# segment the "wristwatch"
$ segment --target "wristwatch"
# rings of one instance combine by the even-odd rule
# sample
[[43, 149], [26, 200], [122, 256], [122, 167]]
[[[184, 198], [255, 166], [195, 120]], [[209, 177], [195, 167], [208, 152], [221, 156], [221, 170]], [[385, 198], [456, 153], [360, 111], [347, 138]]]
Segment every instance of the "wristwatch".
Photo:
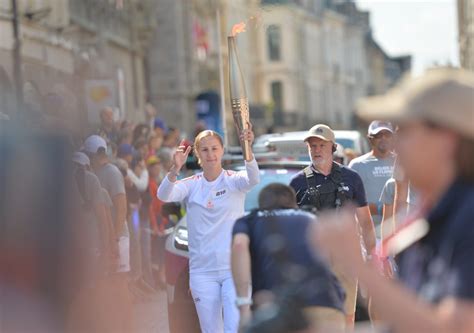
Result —
[[237, 307], [245, 306], [246, 305], [252, 305], [253, 303], [253, 301], [251, 297], [236, 297], [235, 303]]

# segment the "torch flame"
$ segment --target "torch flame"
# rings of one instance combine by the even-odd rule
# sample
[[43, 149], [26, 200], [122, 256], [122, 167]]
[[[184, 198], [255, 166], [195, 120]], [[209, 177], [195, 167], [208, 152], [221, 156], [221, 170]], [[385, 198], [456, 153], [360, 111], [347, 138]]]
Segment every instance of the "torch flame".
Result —
[[234, 37], [238, 34], [244, 32], [245, 32], [246, 24], [243, 22], [239, 22], [241, 23], [236, 24], [232, 27], [232, 31], [231, 36]]

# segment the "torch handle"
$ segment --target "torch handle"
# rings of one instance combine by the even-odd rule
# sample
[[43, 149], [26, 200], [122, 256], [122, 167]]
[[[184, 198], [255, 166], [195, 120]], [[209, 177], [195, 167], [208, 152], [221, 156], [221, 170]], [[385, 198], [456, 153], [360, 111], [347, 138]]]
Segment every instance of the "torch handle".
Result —
[[[248, 98], [241, 98], [239, 99], [231, 99], [231, 103], [234, 122], [238, 130], [239, 137], [242, 131], [249, 128], [249, 115]], [[251, 146], [250, 141], [246, 140], [242, 142], [241, 141], [241, 145], [244, 159], [247, 161], [251, 161]]]

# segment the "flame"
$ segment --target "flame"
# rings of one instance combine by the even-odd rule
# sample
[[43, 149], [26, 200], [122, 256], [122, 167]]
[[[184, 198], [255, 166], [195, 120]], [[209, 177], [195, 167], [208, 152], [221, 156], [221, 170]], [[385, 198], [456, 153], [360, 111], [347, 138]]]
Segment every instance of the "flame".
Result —
[[232, 31], [231, 36], [234, 37], [238, 34], [247, 31], [245, 30], [246, 26], [245, 22], [241, 22], [237, 24], [236, 24], [232, 27]]

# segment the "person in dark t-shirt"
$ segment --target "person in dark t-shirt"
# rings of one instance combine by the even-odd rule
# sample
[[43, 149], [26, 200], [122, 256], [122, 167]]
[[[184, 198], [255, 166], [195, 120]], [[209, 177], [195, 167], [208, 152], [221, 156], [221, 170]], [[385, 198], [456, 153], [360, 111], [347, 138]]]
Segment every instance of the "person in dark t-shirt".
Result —
[[[305, 239], [309, 225], [314, 222], [316, 217], [312, 214], [297, 209], [295, 194], [291, 187], [281, 184], [273, 183], [262, 189], [259, 199], [259, 209], [237, 220], [233, 229], [232, 264], [233, 275], [237, 293], [237, 304], [241, 312], [241, 323], [246, 321], [249, 316], [249, 306], [252, 302], [252, 297], [257, 297], [261, 293], [267, 291], [277, 294], [292, 285], [307, 318], [311, 323], [318, 322], [318, 327], [329, 326], [337, 332], [345, 329], [344, 299], [344, 292], [338, 281], [327, 266], [317, 257], [312, 253]], [[275, 244], [280, 244], [284, 253], [275, 253]], [[250, 283], [253, 296], [249, 295]]]
[[[366, 192], [360, 175], [355, 171], [334, 162], [333, 153], [336, 149], [335, 133], [328, 125], [318, 124], [310, 128], [304, 140], [308, 147], [308, 153], [311, 159], [311, 164], [293, 177], [289, 185], [296, 191], [298, 206], [303, 209], [312, 211], [318, 214], [330, 211], [337, 211], [349, 205], [354, 206], [353, 215], [359, 225], [365, 252], [371, 254], [376, 245], [375, 230], [366, 196]], [[347, 322], [350, 326], [354, 325], [358, 284], [356, 279], [349, 278], [334, 266], [334, 271], [344, 287], [346, 294], [345, 309]], [[369, 255], [365, 258], [371, 261], [376, 258]]]

